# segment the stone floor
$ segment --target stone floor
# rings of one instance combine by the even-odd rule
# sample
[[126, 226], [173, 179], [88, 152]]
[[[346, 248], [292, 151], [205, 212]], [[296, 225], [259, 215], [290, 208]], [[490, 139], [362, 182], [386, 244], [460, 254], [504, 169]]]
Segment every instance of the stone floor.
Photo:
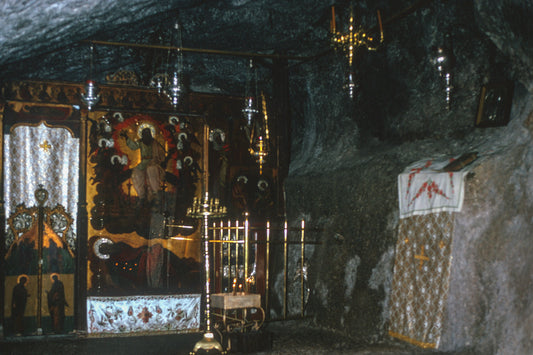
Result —
[[[322, 354], [357, 355], [372, 354], [393, 354], [398, 355], [419, 354], [423, 355], [446, 354], [438, 351], [421, 349], [393, 339], [388, 339], [372, 344], [366, 344], [356, 340], [348, 338], [338, 332], [317, 329], [303, 321], [291, 321], [287, 322], [275, 322], [265, 325], [263, 330], [265, 337], [256, 339], [251, 338], [247, 347], [234, 348], [229, 354], [275, 355]], [[18, 355], [23, 354], [47, 354], [64, 355], [68, 354], [85, 355], [112, 355], [161, 354], [188, 355], [198, 340], [202, 339], [202, 334], [193, 333], [191, 334], [174, 334], [154, 336], [139, 336], [96, 338], [90, 338], [76, 335], [58, 336], [8, 337], [0, 340], [0, 354]], [[465, 351], [460, 353], [455, 352], [452, 354], [473, 355], [477, 353]], [[206, 354], [212, 354], [217, 353], [212, 351]]]
[[[446, 354], [446, 353], [433, 350], [427, 350], [419, 348], [403, 342], [397, 341], [391, 338], [372, 344], [363, 343], [354, 339], [348, 338], [339, 332], [319, 329], [299, 321], [295, 322], [273, 323], [266, 326], [266, 329], [272, 333], [272, 347], [270, 351], [256, 352], [252, 354], [258, 355], [313, 354], [319, 355], [332, 354], [338, 355], [389, 354], [399, 355], [418, 354]], [[463, 355], [475, 354], [472, 352], [465, 351], [459, 354]]]

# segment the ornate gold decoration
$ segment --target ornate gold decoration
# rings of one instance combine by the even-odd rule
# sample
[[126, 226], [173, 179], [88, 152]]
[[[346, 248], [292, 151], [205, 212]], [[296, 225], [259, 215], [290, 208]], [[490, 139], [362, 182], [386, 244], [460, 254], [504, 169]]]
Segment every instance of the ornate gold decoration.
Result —
[[348, 32], [343, 33], [338, 31], [337, 32], [335, 16], [335, 7], [332, 6], [331, 32], [332, 40], [332, 44], [335, 49], [339, 49], [345, 52], [349, 62], [349, 66], [352, 66], [354, 54], [355, 50], [360, 47], [364, 47], [369, 50], [375, 51], [384, 40], [384, 36], [380, 12], [378, 9], [377, 14], [380, 31], [380, 38], [379, 43], [375, 43], [375, 39], [371, 36], [360, 26], [355, 30], [353, 8], [350, 9], [350, 15], [348, 28]]
[[17, 123], [12, 126], [11, 127], [9, 132], [10, 134], [14, 132], [14, 130], [18, 127], [25, 127], [23, 126], [30, 127], [37, 127], [41, 125], [41, 124], [48, 128], [61, 128], [66, 130], [72, 136], [70, 137], [75, 137], [73, 130], [69, 127], [59, 124], [50, 124], [49, 122], [43, 121], [39, 121], [41, 122], [33, 123], [26, 123], [28, 122]]
[[260, 175], [262, 175], [262, 170], [269, 152], [269, 138], [268, 115], [265, 96], [262, 92], [262, 102], [263, 118], [263, 122], [258, 122], [252, 127], [252, 131], [250, 135], [250, 144], [249, 153], [258, 160], [255, 161], [259, 164]]
[[204, 334], [203, 338], [194, 345], [193, 351], [189, 354], [197, 354], [198, 350], [202, 349], [202, 350], [206, 351], [215, 350], [221, 353], [221, 354], [225, 354], [226, 353], [223, 349], [220, 343], [215, 339], [214, 338], [214, 334], [211, 332], [209, 332]]
[[50, 148], [52, 148], [52, 147], [47, 140], [45, 140], [38, 146], [41, 148], [46, 152], [49, 152]]
[[[82, 105], [79, 94], [83, 89], [83, 84], [60, 82], [15, 81], [6, 83], [6, 100], [9, 101], [9, 106], [17, 112], [26, 112], [28, 106], [50, 107], [54, 109], [60, 108], [68, 112], [65, 116], [77, 115], [79, 111], [75, 107]], [[152, 89], [140, 87], [135, 87], [113, 84], [115, 85], [100, 85], [100, 101], [98, 105], [99, 110], [142, 110], [147, 111], [154, 110], [158, 112], [175, 114], [175, 110], [169, 101]], [[228, 110], [238, 109], [241, 105], [242, 99], [238, 97], [229, 97], [220, 95], [204, 93], [188, 92], [187, 96], [191, 98], [188, 108], [188, 114], [204, 116], [206, 105], [218, 106], [226, 114], [230, 114]], [[46, 95], [28, 95], [27, 93], [38, 93], [42, 90]], [[36, 126], [40, 123], [24, 124], [23, 125]], [[28, 102], [33, 102], [29, 106]], [[57, 127], [61, 125], [53, 125]]]
[[24, 274], [20, 274], [17, 278], [17, 283], [20, 283], [20, 279], [23, 277], [25, 277], [27, 281], [28, 284], [30, 279], [28, 275]]
[[392, 331], [388, 331], [390, 336], [401, 340], [412, 344], [419, 347], [426, 349], [434, 349], [436, 348], [436, 344], [432, 343], [428, 343], [415, 340], [401, 334]]
[[142, 131], [146, 128], [150, 129], [151, 133], [153, 138], [156, 138], [156, 130], [153, 124], [152, 124], [148, 122], [142, 122], [138, 127], [137, 132], [137, 136], [140, 138], [142, 138]]
[[11, 214], [7, 221], [10, 229], [15, 239], [15, 240], [23, 234], [27, 232], [33, 225], [37, 217], [37, 207], [28, 208], [23, 204], [18, 204], [16, 208], [15, 212]]
[[356, 30], [354, 21], [353, 8], [350, 8], [350, 15], [348, 28], [348, 32], [343, 32], [337, 31], [335, 12], [335, 7], [331, 6], [332, 14], [330, 30], [331, 34], [331, 45], [337, 50], [342, 50], [348, 59], [349, 68], [347, 77], [347, 81], [343, 87], [348, 90], [350, 98], [354, 97], [357, 86], [355, 79], [355, 74], [352, 68], [353, 61], [356, 49], [363, 47], [374, 52], [384, 40], [383, 28], [379, 9], [377, 12], [380, 34], [379, 42], [360, 26]]
[[419, 260], [420, 261], [419, 268], [421, 270], [423, 266], [423, 262], [425, 261], [429, 261], [429, 257], [425, 255], [424, 254], [424, 247], [422, 244], [421, 249], [421, 251], [419, 255], [415, 255], [414, 258]]
[[193, 205], [187, 209], [187, 216], [194, 218], [202, 218], [206, 216], [213, 218], [219, 218], [225, 216], [227, 212], [227, 206], [221, 206], [218, 198], [212, 199], [209, 198], [207, 192], [202, 202], [198, 197], [194, 197]]
[[128, 70], [118, 70], [118, 71], [112, 74], [110, 74], [106, 75], [106, 81], [109, 83], [123, 85], [139, 86], [139, 80], [138, 76], [134, 71]]
[[[195, 354], [201, 349], [205, 351], [216, 350], [223, 354], [225, 354], [221, 345], [215, 338], [211, 330], [210, 301], [210, 279], [209, 275], [210, 271], [209, 254], [209, 230], [208, 225], [209, 217], [214, 218], [219, 218], [224, 216], [227, 211], [225, 206], [219, 206], [219, 199], [210, 199], [207, 190], [207, 178], [204, 183], [205, 195], [202, 201], [195, 196], [192, 207], [188, 208], [187, 213], [188, 217], [203, 219], [204, 260], [205, 282], [205, 296], [206, 300], [205, 304], [206, 326], [206, 330], [202, 339], [196, 343], [191, 354]], [[206, 139], [208, 130], [204, 129], [204, 140]], [[204, 163], [207, 163], [206, 159], [207, 153], [204, 156]], [[204, 141], [204, 148], [207, 146]]]

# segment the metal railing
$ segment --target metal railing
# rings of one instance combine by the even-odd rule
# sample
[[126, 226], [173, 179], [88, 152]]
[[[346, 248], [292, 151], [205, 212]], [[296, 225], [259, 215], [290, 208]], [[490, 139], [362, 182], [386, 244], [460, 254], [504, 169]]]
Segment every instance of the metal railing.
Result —
[[[282, 301], [281, 320], [298, 317], [305, 317], [305, 309], [309, 294], [308, 281], [308, 266], [306, 260], [305, 245], [320, 244], [320, 242], [307, 240], [305, 220], [301, 220], [298, 228], [289, 228], [287, 220], [279, 223], [280, 227], [273, 227], [270, 221], [252, 225], [247, 217], [244, 221], [225, 221], [214, 222], [209, 228], [209, 240], [212, 245], [213, 268], [211, 270], [211, 275], [214, 279], [215, 292], [241, 292], [260, 293], [264, 301], [264, 307], [268, 320], [270, 313], [270, 300], [272, 289], [271, 275], [273, 268], [271, 264], [273, 257], [282, 258], [283, 286], [282, 294], [280, 298]], [[297, 263], [298, 270], [296, 272], [300, 282], [299, 297], [300, 309], [298, 315], [289, 315], [288, 305], [289, 301], [289, 247], [292, 245], [299, 247], [299, 259]], [[290, 237], [296, 233], [296, 238]], [[272, 254], [277, 252], [283, 255]], [[281, 268], [279, 264], [275, 267]]]

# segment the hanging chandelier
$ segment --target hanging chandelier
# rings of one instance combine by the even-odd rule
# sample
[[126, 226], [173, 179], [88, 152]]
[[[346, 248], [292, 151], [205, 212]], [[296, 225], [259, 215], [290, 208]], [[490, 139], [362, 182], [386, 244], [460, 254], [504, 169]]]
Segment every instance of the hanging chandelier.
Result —
[[247, 77], [245, 91], [245, 101], [244, 108], [242, 109], [246, 122], [247, 126], [250, 127], [253, 125], [254, 118], [259, 111], [257, 108], [257, 76], [255, 68], [252, 59], [250, 59], [247, 73]]
[[94, 78], [94, 44], [91, 43], [90, 49], [90, 53], [89, 74], [88, 78], [86, 81], [84, 88], [86, 92], [81, 94], [81, 100], [87, 107], [90, 112], [94, 107], [100, 100], [99, 89]]
[[250, 145], [249, 152], [251, 156], [255, 157], [259, 167], [259, 174], [262, 176], [263, 166], [266, 162], [266, 159], [269, 153], [269, 142], [270, 138], [269, 136], [268, 115], [265, 95], [262, 92], [261, 96], [262, 104], [262, 119], [256, 119], [250, 136]]
[[455, 61], [455, 57], [453, 52], [453, 48], [450, 33], [446, 33], [444, 36], [444, 43], [436, 48], [435, 52], [434, 57], [432, 61], [436, 68], [438, 72], [439, 76], [443, 81], [445, 89], [445, 95], [446, 109], [451, 111], [452, 92], [454, 88], [453, 85], [453, 77]]
[[174, 109], [176, 109], [184, 92], [184, 88], [182, 75], [183, 67], [182, 39], [181, 32], [181, 28], [177, 19], [176, 21], [171, 35], [170, 46], [168, 50], [166, 60], [164, 64], [165, 70], [163, 73], [157, 73], [152, 76], [149, 85], [157, 90], [158, 94], [164, 94], [169, 100]]
[[349, 69], [346, 82], [344, 88], [348, 91], [350, 98], [354, 97], [357, 85], [355, 81], [355, 76], [353, 68], [353, 63], [355, 52], [358, 48], [362, 47], [368, 50], [375, 51], [384, 40], [383, 28], [381, 19], [381, 15], [379, 9], [377, 12], [380, 34], [379, 42], [360, 26], [356, 30], [353, 9], [351, 6], [350, 10], [350, 14], [347, 32], [342, 32], [337, 30], [335, 9], [335, 6], [331, 6], [331, 20], [330, 25], [331, 39], [331, 43], [335, 50], [340, 50], [344, 52], [348, 60]]
[[245, 90], [245, 100], [243, 109], [241, 110], [246, 121], [242, 127], [249, 142], [249, 152], [251, 156], [255, 158], [259, 166], [260, 176], [261, 174], [269, 152], [269, 136], [268, 117], [265, 94], [261, 93], [261, 104], [259, 102], [257, 72], [252, 59], [250, 59], [247, 74]]

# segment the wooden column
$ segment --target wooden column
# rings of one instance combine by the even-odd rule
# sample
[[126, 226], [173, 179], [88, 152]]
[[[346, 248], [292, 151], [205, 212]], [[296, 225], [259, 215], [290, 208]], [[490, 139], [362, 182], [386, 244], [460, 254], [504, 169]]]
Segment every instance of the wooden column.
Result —
[[86, 110], [82, 110], [80, 120], [80, 131], [79, 138], [80, 142], [79, 161], [79, 185], [78, 208], [78, 215], [77, 228], [78, 232], [76, 244], [76, 266], [74, 294], [75, 301], [74, 322], [75, 329], [82, 332], [86, 331], [87, 327], [86, 317], [87, 313], [87, 260], [88, 250], [87, 246], [88, 236], [87, 237], [88, 225], [87, 198], [86, 193], [87, 169], [87, 146], [88, 118], [89, 112]]

